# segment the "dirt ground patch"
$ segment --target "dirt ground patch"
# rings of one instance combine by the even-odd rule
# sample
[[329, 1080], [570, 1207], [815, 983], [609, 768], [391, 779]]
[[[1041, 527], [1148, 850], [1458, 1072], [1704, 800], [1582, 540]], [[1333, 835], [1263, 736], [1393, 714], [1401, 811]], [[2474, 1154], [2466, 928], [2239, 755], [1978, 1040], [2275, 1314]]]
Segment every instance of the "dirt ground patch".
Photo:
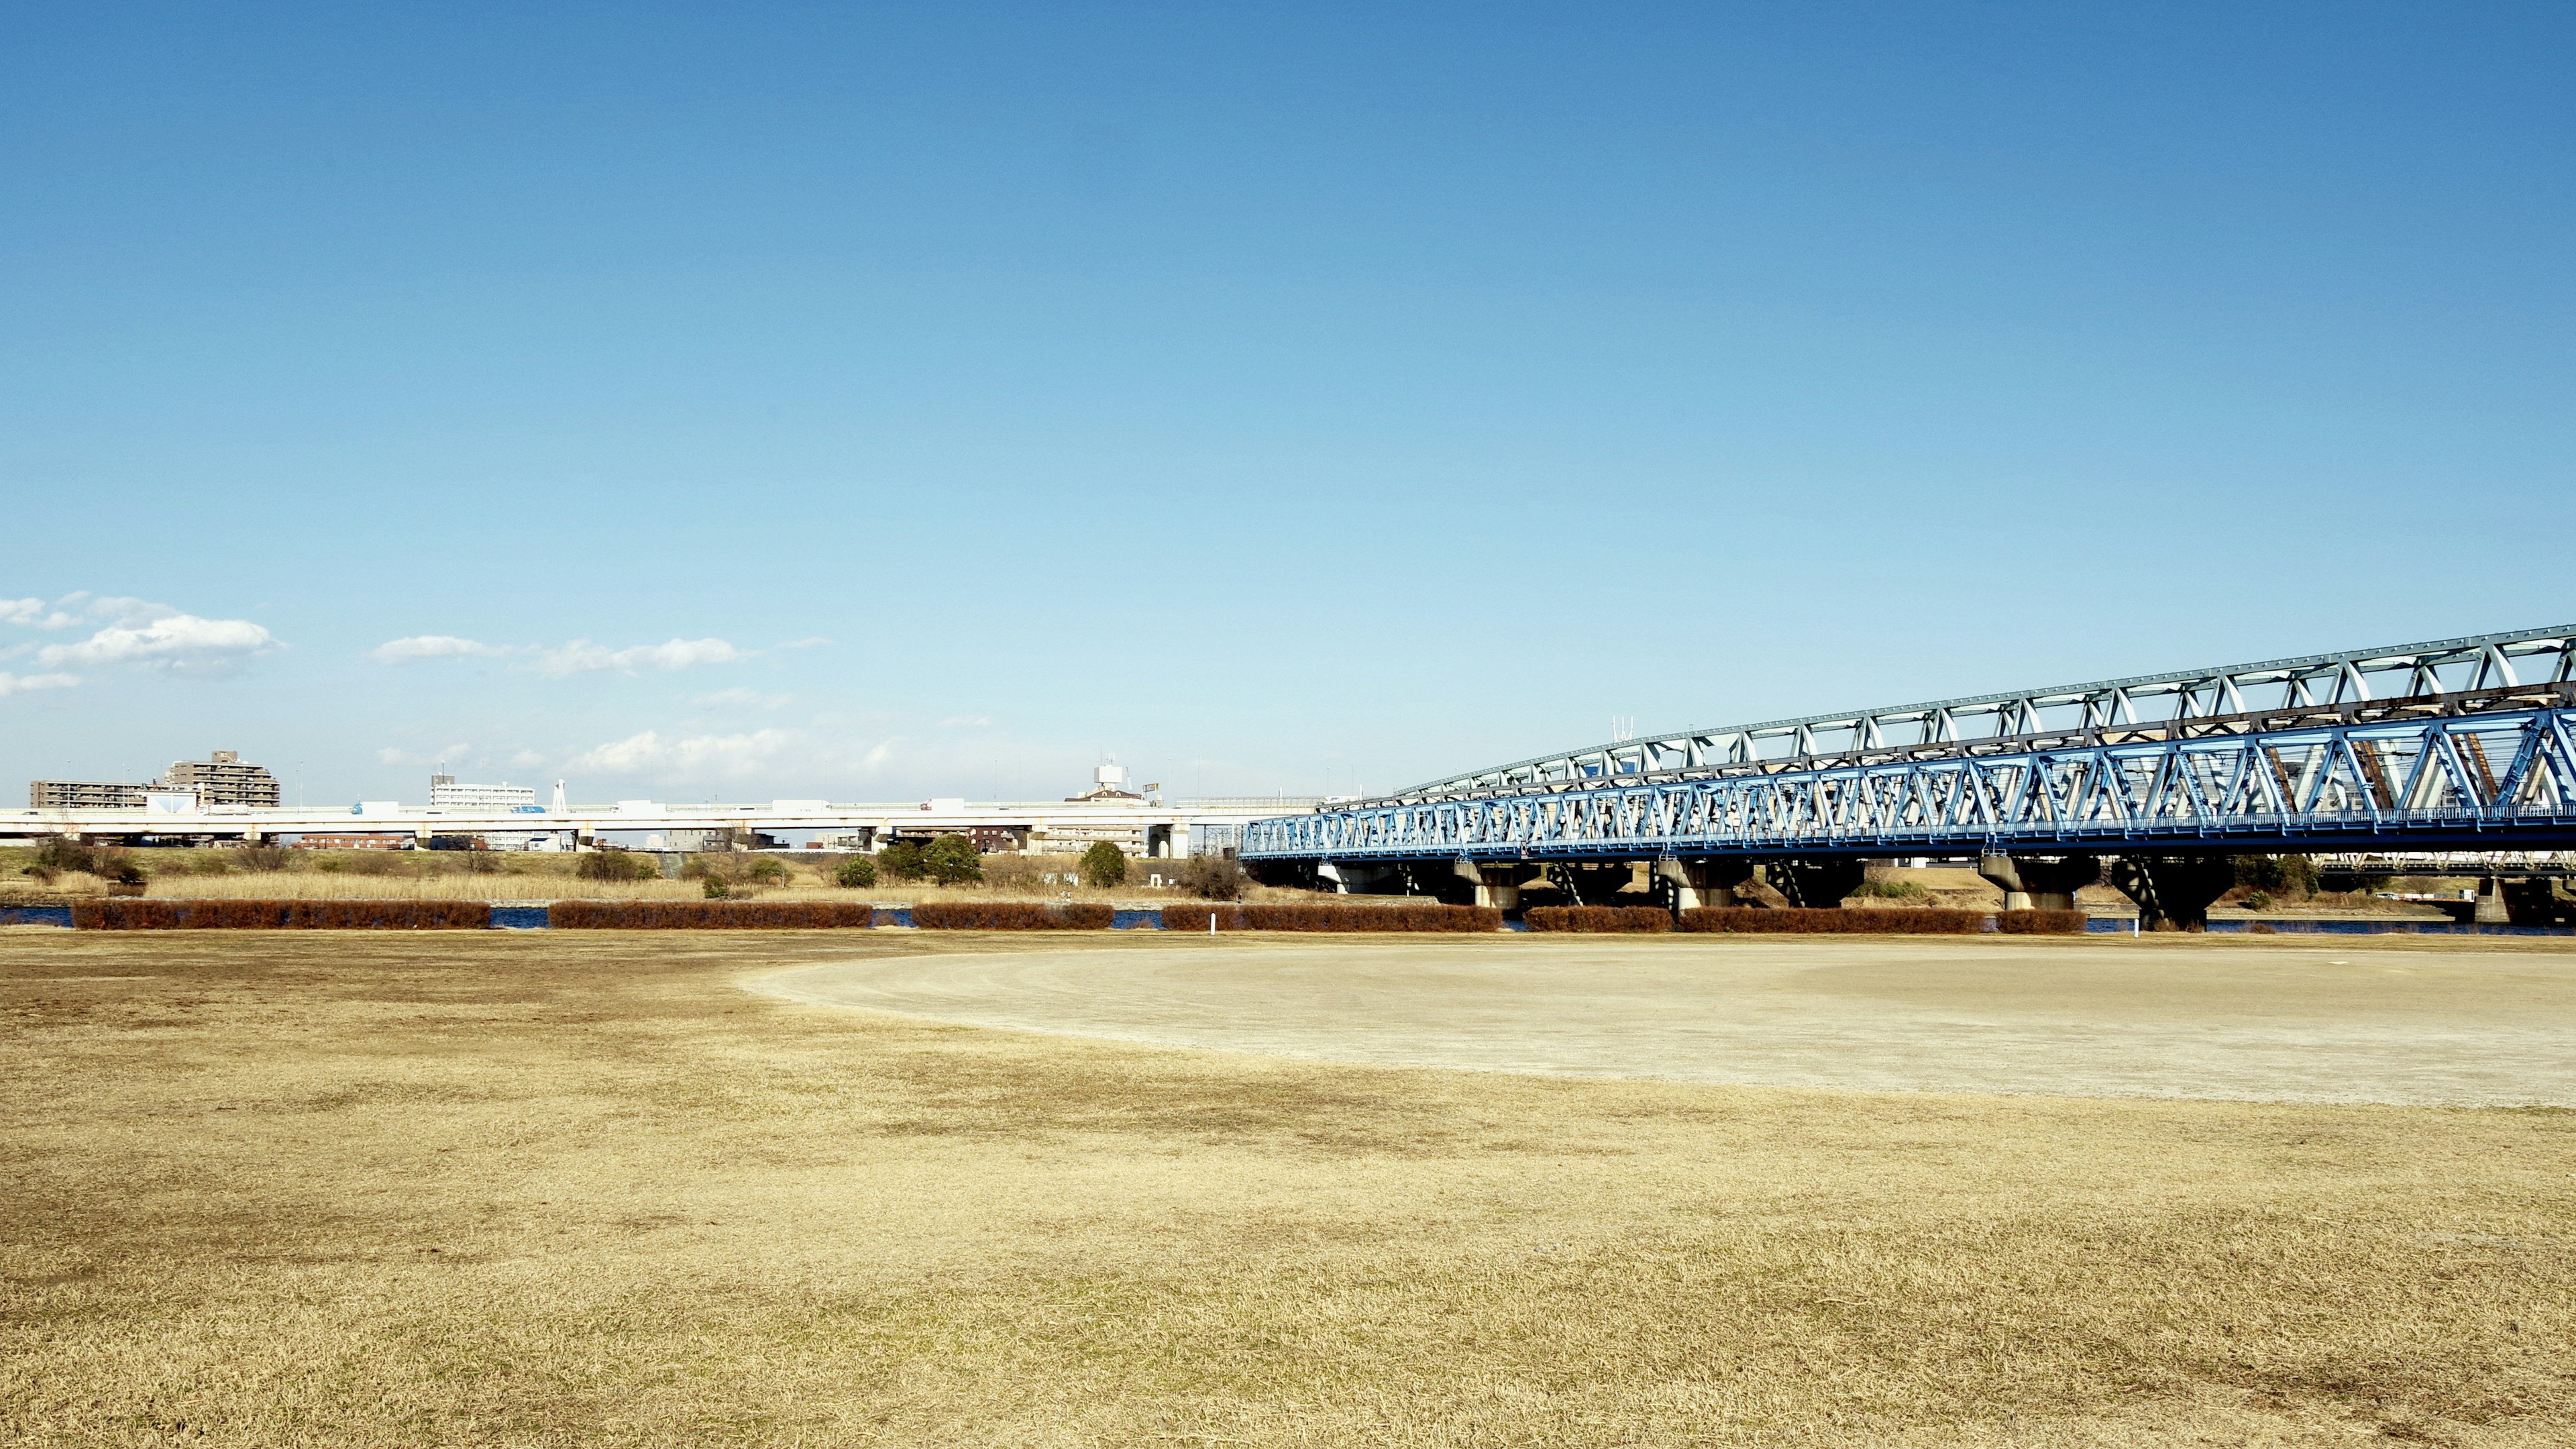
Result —
[[1259, 937], [1157, 943], [1153, 949], [869, 959], [775, 972], [751, 984], [791, 999], [889, 1010], [965, 1024], [1384, 1065], [1537, 1071], [1758, 1085], [2440, 1105], [2576, 1107], [2576, 949], [2557, 939], [2517, 940], [2509, 951], [2409, 944], [2171, 935], [2145, 938], [1866, 938], [1828, 947], [1806, 940], [1504, 936], [1481, 941], [1322, 945]]
[[1196, 944], [828, 934], [117, 936], [1, 932], [0, 1439], [33, 1444], [1986, 1445], [2345, 1444], [2362, 1435], [2459, 1445], [2560, 1445], [2576, 1435], [2576, 1114], [2554, 1111], [1869, 1093], [1391, 1069], [1001, 1032], [760, 998], [735, 985], [746, 975], [858, 956], [1199, 948]]

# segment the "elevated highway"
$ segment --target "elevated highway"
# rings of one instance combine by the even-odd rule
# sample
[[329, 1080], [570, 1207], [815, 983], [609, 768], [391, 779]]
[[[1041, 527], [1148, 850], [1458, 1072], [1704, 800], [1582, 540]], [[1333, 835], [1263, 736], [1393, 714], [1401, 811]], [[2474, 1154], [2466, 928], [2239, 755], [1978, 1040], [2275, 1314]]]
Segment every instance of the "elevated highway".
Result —
[[1832, 904], [1859, 882], [1862, 857], [1974, 854], [1990, 879], [2026, 902], [2064, 905], [2112, 859], [2112, 877], [2152, 919], [2194, 923], [2225, 886], [2226, 858], [2237, 853], [2560, 850], [2576, 842], [2576, 625], [2276, 660], [1622, 740], [1423, 783], [1383, 798], [1248, 826], [1241, 854], [1266, 876], [1308, 875], [1348, 887], [1396, 881], [1506, 904], [1543, 872], [1574, 882], [1582, 868], [1647, 860], [1677, 904], [1726, 903], [1758, 866], [1792, 904]]
[[1093, 839], [1132, 839], [1151, 857], [1230, 847], [1243, 825], [1301, 802], [1284, 798], [1184, 799], [1165, 804], [1140, 799], [981, 803], [962, 800], [886, 803], [837, 803], [820, 800], [774, 800], [765, 804], [673, 803], [636, 800], [549, 810], [381, 805], [268, 808], [214, 806], [173, 809], [146, 807], [0, 810], [0, 839], [62, 837], [107, 842], [148, 838], [259, 843], [310, 835], [394, 835], [424, 841], [447, 835], [558, 833], [587, 849], [608, 833], [730, 832], [740, 836], [810, 832], [861, 836], [871, 849], [901, 835], [956, 833], [1036, 852], [1060, 847], [1076, 854]]

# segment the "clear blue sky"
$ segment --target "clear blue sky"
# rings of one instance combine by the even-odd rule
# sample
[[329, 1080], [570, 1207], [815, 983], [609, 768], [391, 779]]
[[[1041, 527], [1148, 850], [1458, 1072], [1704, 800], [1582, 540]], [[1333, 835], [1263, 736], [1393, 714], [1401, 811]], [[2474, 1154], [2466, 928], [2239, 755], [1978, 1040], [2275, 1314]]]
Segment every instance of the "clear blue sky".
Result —
[[1313, 7], [20, 7], [0, 59], [0, 776], [137, 777], [218, 746], [300, 775], [312, 800], [422, 796], [426, 761], [599, 797], [1060, 795], [1106, 750], [1187, 795], [1379, 787], [1605, 737], [1614, 714], [1654, 729], [2567, 620], [2576, 485], [2576, 8], [2531, 6]]

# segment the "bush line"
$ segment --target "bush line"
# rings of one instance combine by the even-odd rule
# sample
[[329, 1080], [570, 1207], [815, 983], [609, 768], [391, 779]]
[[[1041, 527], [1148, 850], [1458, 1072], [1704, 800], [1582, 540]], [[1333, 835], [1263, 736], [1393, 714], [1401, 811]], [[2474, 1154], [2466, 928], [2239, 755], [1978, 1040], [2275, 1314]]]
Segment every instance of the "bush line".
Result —
[[1535, 932], [1618, 933], [1662, 933], [1675, 929], [1672, 915], [1664, 909], [1652, 907], [1578, 906], [1534, 907], [1525, 912], [1524, 920], [1529, 929]]
[[1980, 911], [1932, 909], [1768, 909], [1748, 907], [1708, 907], [1682, 911], [1678, 928], [1688, 932], [1822, 934], [1972, 934], [1982, 932], [1988, 914]]
[[1094, 930], [1110, 928], [1114, 919], [1115, 909], [1107, 904], [1085, 903], [1052, 904], [1019, 902], [936, 902], [917, 904], [910, 909], [914, 926], [933, 929], [1027, 930], [1073, 929]]
[[2086, 932], [2089, 918], [2085, 912], [2078, 910], [2026, 909], [2000, 911], [1995, 917], [1997, 931], [2008, 934], [2082, 934]]
[[1374, 905], [1240, 905], [1213, 903], [1162, 909], [1162, 924], [1166, 930], [1206, 931], [1211, 914], [1217, 917], [1218, 931], [1258, 930], [1310, 932], [1493, 932], [1502, 928], [1502, 912], [1491, 908], [1419, 903]]
[[74, 927], [92, 930], [247, 929], [489, 929], [493, 909], [488, 902], [431, 900], [166, 900], [130, 899], [80, 900], [71, 907]]
[[784, 902], [705, 900], [697, 901], [557, 901], [547, 906], [547, 924], [556, 929], [783, 929], [862, 928], [873, 925], [873, 907], [863, 903], [798, 901]]

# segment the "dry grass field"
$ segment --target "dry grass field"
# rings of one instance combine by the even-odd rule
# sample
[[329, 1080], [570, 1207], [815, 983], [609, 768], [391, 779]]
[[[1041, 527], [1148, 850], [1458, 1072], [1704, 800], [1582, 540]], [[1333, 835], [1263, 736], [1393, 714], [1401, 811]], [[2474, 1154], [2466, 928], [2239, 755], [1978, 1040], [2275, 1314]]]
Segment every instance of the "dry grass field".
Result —
[[735, 984], [750, 972], [864, 954], [1086, 948], [1083, 939], [843, 935], [100, 935], [1, 930], [0, 1440], [43, 1445], [2124, 1445], [2576, 1442], [2576, 1113], [1798, 1091], [1350, 1067], [969, 1029], [757, 997]]

